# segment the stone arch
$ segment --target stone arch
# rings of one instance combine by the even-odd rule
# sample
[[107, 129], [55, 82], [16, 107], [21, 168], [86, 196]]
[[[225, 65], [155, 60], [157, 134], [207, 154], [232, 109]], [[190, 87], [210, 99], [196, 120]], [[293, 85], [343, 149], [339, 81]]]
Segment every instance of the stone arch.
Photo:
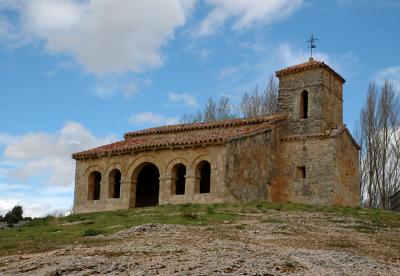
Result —
[[95, 170], [94, 170], [89, 174], [88, 179], [88, 191], [87, 196], [88, 194], [88, 200], [98, 200], [100, 199], [101, 191], [101, 185], [102, 175], [99, 171]]
[[160, 171], [157, 166], [153, 163], [149, 162], [144, 162], [137, 167], [132, 175], [132, 182], [135, 187], [135, 200], [134, 207], [142, 207], [158, 205], [159, 204], [160, 184]]
[[134, 173], [136, 173], [135, 177], [137, 177], [138, 171], [137, 172], [138, 167], [144, 164], [145, 163], [152, 163], [155, 165], [156, 165], [160, 172], [165, 170], [162, 169], [165, 168], [165, 167], [163, 162], [152, 155], [143, 155], [133, 161], [133, 162], [129, 167], [125, 175], [127, 179], [132, 179], [134, 175]]
[[176, 157], [169, 161], [166, 167], [165, 172], [166, 174], [170, 173], [172, 169], [176, 164], [180, 163], [186, 166], [190, 165], [189, 164], [188, 160], [182, 157]]
[[105, 171], [102, 166], [96, 165], [92, 165], [90, 166], [84, 171], [83, 176], [86, 177], [93, 171], [99, 171], [103, 176]]
[[[194, 172], [195, 182], [194, 192], [197, 194], [202, 193], [210, 193], [211, 191], [212, 182], [211, 175], [213, 167], [210, 156], [208, 155], [204, 154], [197, 157], [192, 161], [191, 166], [191, 171]], [[209, 167], [204, 169], [209, 170], [207, 174], [208, 181], [207, 182], [205, 177], [206, 175], [204, 171], [203, 173], [203, 178], [202, 175], [202, 165], [209, 163]]]
[[202, 161], [208, 161], [211, 165], [212, 161], [211, 163], [211, 158], [210, 156], [206, 154], [203, 154], [198, 156], [191, 162], [190, 167], [191, 171], [195, 171], [197, 164], [201, 162]]
[[[86, 199], [90, 201], [97, 200], [99, 200], [101, 196], [101, 188], [103, 180], [102, 177], [104, 174], [104, 170], [101, 166], [97, 165], [93, 165], [91, 166], [90, 166], [85, 170], [81, 176], [81, 183], [84, 183], [86, 192]], [[94, 173], [93, 175], [91, 174], [95, 172], [98, 172], [100, 175], [100, 178], [98, 175], [96, 180]], [[96, 195], [95, 197], [95, 193], [96, 191]]]
[[210, 162], [206, 160], [201, 160], [203, 161], [198, 162], [195, 169], [195, 179], [196, 177], [195, 186], [195, 192], [201, 194], [206, 193], [210, 193], [211, 191], [211, 164]]
[[[160, 172], [165, 172], [165, 167], [163, 162], [151, 155], [144, 155], [133, 161], [126, 173], [125, 178], [130, 180], [129, 195], [129, 208], [138, 207], [136, 203], [136, 196], [138, 180], [138, 177], [142, 169], [147, 165], [152, 164], [156, 166], [159, 172], [158, 181], [158, 185], [160, 186], [160, 178], [161, 178]], [[159, 188], [159, 192], [160, 191], [160, 187]]]
[[300, 107], [299, 118], [302, 119], [307, 119], [309, 116], [309, 93], [307, 90], [303, 90], [300, 95]]
[[185, 165], [181, 163], [177, 163], [172, 167], [171, 172], [171, 194], [174, 195], [181, 195], [185, 194], [186, 178], [186, 174], [187, 170]]
[[122, 185], [124, 181], [123, 177], [121, 176], [125, 175], [124, 169], [123, 169], [121, 165], [117, 163], [113, 163], [107, 167], [106, 173], [107, 179], [107, 187], [106, 187], [108, 198], [121, 198], [123, 189]]
[[110, 173], [108, 175], [108, 198], [120, 198], [121, 194], [121, 171], [118, 169], [112, 169]]

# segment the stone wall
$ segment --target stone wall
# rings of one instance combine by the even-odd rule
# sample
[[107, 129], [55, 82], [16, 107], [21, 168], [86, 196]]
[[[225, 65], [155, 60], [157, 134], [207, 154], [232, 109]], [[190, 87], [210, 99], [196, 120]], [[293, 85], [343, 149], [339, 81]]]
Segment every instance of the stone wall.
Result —
[[274, 137], [273, 130], [269, 130], [264, 133], [242, 139], [235, 140], [227, 144], [226, 149], [226, 187], [228, 192], [227, 195], [232, 196], [234, 200], [243, 201], [266, 200], [268, 188], [272, 172], [272, 154], [271, 147], [273, 147]]
[[344, 131], [337, 135], [335, 140], [336, 148], [336, 170], [335, 172], [336, 176], [334, 198], [333, 204], [351, 206], [360, 206], [360, 187], [359, 164], [359, 152], [357, 148], [349, 135], [346, 131]]
[[[288, 114], [288, 130], [287, 134], [299, 134], [319, 132], [342, 126], [342, 83], [333, 74], [326, 70], [321, 68], [317, 68], [308, 71], [281, 76], [279, 80], [279, 93], [278, 112], [280, 112]], [[300, 110], [301, 94], [304, 90], [308, 92], [308, 119], [300, 119]]]
[[[210, 146], [204, 147], [181, 149], [162, 150], [156, 151], [135, 153], [128, 155], [113, 156], [82, 160], [78, 160], [76, 166], [76, 171], [74, 213], [123, 209], [135, 207], [135, 198], [136, 178], [140, 170], [144, 164], [152, 163], [157, 166], [160, 174], [160, 181], [159, 204], [178, 203], [215, 203], [224, 201], [225, 187], [225, 150], [224, 146]], [[197, 176], [195, 172], [196, 166], [202, 161], [208, 161], [211, 165], [211, 189], [210, 193], [203, 194], [195, 193], [195, 184]], [[186, 165], [186, 174], [185, 195], [171, 195], [171, 186], [174, 180], [171, 173], [174, 166], [179, 163]], [[88, 179], [91, 172], [96, 171], [101, 173], [102, 177], [101, 184], [101, 194], [99, 200], [88, 200]], [[108, 198], [109, 180], [109, 174], [115, 168], [121, 171], [121, 198]]]
[[[307, 137], [290, 140], [283, 140], [279, 145], [275, 160], [273, 160], [273, 173], [270, 190], [268, 197], [269, 201], [276, 202], [286, 201], [310, 204], [332, 204], [335, 180], [335, 161], [334, 163], [335, 144], [333, 139], [325, 138], [311, 138]], [[302, 175], [304, 169], [306, 175]]]

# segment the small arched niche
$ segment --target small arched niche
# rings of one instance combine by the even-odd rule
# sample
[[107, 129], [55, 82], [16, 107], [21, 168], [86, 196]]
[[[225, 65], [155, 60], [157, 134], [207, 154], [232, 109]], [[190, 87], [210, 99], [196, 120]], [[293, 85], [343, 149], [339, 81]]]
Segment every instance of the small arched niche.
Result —
[[300, 113], [299, 115], [300, 119], [304, 119], [308, 118], [309, 98], [309, 93], [305, 90], [303, 90], [300, 97]]
[[108, 192], [109, 198], [120, 198], [121, 190], [121, 173], [118, 169], [114, 169], [110, 172], [109, 177], [109, 194]]
[[101, 173], [97, 171], [94, 171], [90, 173], [88, 181], [88, 200], [98, 200], [100, 199], [101, 183]]
[[175, 165], [172, 169], [171, 176], [172, 174], [172, 179], [171, 194], [174, 195], [181, 195], [185, 194], [185, 180], [186, 170], [186, 166], [180, 163]]

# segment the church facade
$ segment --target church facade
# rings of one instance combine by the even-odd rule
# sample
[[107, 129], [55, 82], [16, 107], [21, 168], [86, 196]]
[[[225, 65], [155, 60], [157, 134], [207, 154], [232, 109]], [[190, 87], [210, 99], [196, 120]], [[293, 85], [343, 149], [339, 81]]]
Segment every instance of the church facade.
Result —
[[278, 113], [260, 117], [200, 123], [165, 126], [126, 133], [121, 141], [82, 152], [73, 154], [76, 164], [74, 204], [74, 212], [78, 213], [122, 209], [163, 204], [198, 203], [215, 203], [249, 201], [290, 202], [313, 204], [326, 204], [356, 206], [360, 205], [359, 146], [343, 123], [343, 85], [345, 80], [325, 63], [310, 59], [308, 62], [283, 69], [276, 72], [279, 82]]

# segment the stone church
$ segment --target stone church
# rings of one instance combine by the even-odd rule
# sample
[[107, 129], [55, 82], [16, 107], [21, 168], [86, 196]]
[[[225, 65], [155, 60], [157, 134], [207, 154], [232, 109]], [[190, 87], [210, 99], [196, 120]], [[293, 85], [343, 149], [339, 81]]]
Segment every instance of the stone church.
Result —
[[278, 112], [267, 116], [242, 119], [234, 119], [211, 122], [164, 126], [126, 133], [121, 141], [78, 153], [73, 154], [76, 164], [74, 207], [75, 213], [122, 209], [163, 204], [200, 203], [216, 203], [246, 201], [293, 202], [312, 204], [326, 204], [358, 206], [360, 198], [359, 185], [359, 146], [343, 123], [343, 85], [345, 81], [341, 76], [325, 63], [311, 59], [308, 62], [286, 68], [276, 72], [279, 82]]

